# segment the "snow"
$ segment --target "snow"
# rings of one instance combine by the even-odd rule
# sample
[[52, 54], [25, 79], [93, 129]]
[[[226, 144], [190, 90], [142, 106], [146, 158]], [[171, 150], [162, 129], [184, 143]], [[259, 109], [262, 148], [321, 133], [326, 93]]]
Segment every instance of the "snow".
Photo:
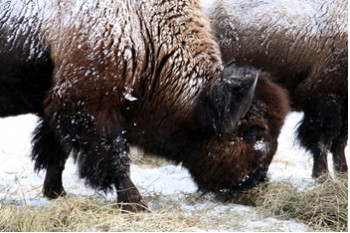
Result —
[[130, 94], [131, 93], [124, 92], [123, 94], [125, 99], [130, 101], [131, 102], [135, 101], [138, 99]]
[[268, 149], [268, 145], [262, 140], [260, 140], [256, 142], [254, 146], [254, 149], [258, 151], [266, 152]]
[[[158, 168], [142, 168], [136, 165], [131, 165], [131, 178], [143, 196], [155, 196], [159, 194], [180, 202], [182, 209], [190, 215], [196, 214], [192, 211], [204, 209], [212, 215], [219, 216], [229, 213], [239, 216], [245, 216], [244, 220], [239, 220], [233, 230], [232, 225], [222, 226], [222, 231], [257, 231], [271, 231], [271, 229], [278, 231], [307, 231], [307, 226], [293, 221], [284, 221], [271, 217], [263, 218], [253, 207], [227, 203], [218, 204], [209, 199], [201, 200], [196, 203], [184, 201], [186, 194], [196, 193], [197, 188], [186, 169], [179, 166], [169, 165]], [[33, 171], [33, 165], [29, 156], [31, 148], [30, 140], [37, 121], [36, 117], [32, 115], [25, 115], [16, 117], [0, 118], [0, 199], [5, 199], [13, 202], [36, 206], [46, 205], [51, 202], [42, 197], [41, 191], [44, 178], [43, 171], [38, 174]], [[269, 169], [270, 182], [283, 181], [290, 182], [300, 189], [306, 188], [314, 183], [311, 178], [312, 162], [312, 156], [296, 145], [294, 133], [296, 123], [302, 118], [302, 113], [293, 112], [288, 115], [279, 139], [279, 148]], [[79, 179], [76, 173], [76, 167], [72, 159], [68, 159], [63, 176], [64, 186], [69, 195], [96, 195], [95, 191], [85, 186], [83, 181]], [[148, 203], [151, 209], [157, 207], [157, 199]], [[113, 200], [115, 196], [109, 193], [105, 198]], [[197, 229], [210, 231], [219, 229]]]

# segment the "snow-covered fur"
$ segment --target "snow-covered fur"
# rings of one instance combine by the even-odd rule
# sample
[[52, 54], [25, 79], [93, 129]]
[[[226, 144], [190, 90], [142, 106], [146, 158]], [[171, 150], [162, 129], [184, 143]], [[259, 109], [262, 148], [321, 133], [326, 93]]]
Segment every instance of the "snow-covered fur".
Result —
[[[239, 68], [232, 64], [223, 68], [218, 47], [210, 33], [209, 23], [203, 14], [197, 1], [191, 0], [166, 1], [117, 0], [87, 1], [18, 0], [1, 3], [0, 53], [1, 63], [0, 75], [1, 84], [10, 96], [17, 95], [20, 110], [8, 111], [14, 103], [10, 97], [2, 96], [2, 116], [31, 112], [38, 114], [42, 119], [35, 132], [33, 140], [33, 157], [36, 169], [47, 169], [44, 185], [44, 195], [53, 199], [65, 193], [62, 183], [62, 174], [67, 157], [72, 152], [78, 164], [80, 176], [93, 188], [107, 191], [116, 189], [118, 203], [135, 203], [123, 207], [130, 210], [141, 210], [147, 207], [130, 178], [129, 146], [136, 146], [148, 152], [182, 164], [188, 169], [201, 190], [218, 191], [251, 186], [263, 179], [276, 148], [278, 134], [287, 110], [288, 102], [283, 90], [264, 78], [265, 74], [260, 75], [257, 92], [251, 109], [247, 112], [253, 97], [259, 71], [249, 67]], [[24, 83], [30, 87], [19, 88]]]
[[276, 1], [263, 0], [259, 1], [249, 0], [238, 0], [234, 1], [224, 0], [203, 0], [202, 3], [210, 19], [222, 52], [224, 62], [234, 61], [238, 64], [249, 64], [269, 72], [276, 77], [275, 81], [288, 89], [293, 109], [304, 112], [304, 117], [298, 127], [298, 138], [302, 145], [313, 154], [314, 162], [312, 176], [317, 177], [328, 172], [327, 159], [327, 153], [332, 152], [335, 170], [339, 172], [347, 172], [347, 167], [344, 150], [347, 144], [348, 130], [348, 34], [347, 1], [339, 0], [310, 0]]

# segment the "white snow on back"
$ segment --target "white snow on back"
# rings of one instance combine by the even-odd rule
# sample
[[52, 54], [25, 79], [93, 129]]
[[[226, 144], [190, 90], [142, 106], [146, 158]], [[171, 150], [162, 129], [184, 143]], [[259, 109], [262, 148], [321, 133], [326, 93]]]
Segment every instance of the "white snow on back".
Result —
[[216, 0], [201, 0], [200, 2], [202, 9], [206, 14], [210, 12], [210, 10], [214, 8], [215, 7], [217, 2], [219, 1]]
[[[201, 0], [201, 4], [207, 15], [211, 15], [218, 4], [224, 4], [227, 16], [229, 16], [231, 21], [236, 21], [236, 26], [247, 28], [255, 28], [264, 25], [268, 25], [269, 28], [281, 28], [288, 29], [292, 32], [307, 30], [307, 34], [316, 34], [318, 29], [317, 26], [317, 17], [320, 16], [320, 11], [324, 1], [318, 0], [304, 0], [282, 1], [260, 0], [259, 1], [253, 0], [236, 0], [232, 1], [228, 0]], [[297, 30], [291, 30], [294, 28], [300, 28]]]

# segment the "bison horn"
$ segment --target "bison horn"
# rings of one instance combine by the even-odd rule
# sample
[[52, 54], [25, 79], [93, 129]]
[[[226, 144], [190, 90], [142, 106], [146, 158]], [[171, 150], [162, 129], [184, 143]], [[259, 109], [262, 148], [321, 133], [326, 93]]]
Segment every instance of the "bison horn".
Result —
[[259, 71], [253, 68], [247, 67], [237, 67], [234, 65], [228, 65], [223, 71], [220, 79], [219, 79], [202, 95], [201, 102], [199, 109], [199, 119], [204, 130], [213, 131], [218, 134], [230, 132], [234, 129], [240, 119], [245, 116], [250, 107], [255, 91], [257, 80], [259, 75]]

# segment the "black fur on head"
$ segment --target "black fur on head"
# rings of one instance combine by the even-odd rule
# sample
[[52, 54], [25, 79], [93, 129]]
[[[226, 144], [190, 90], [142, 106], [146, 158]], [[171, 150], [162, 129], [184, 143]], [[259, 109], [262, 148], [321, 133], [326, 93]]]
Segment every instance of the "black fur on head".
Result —
[[250, 67], [237, 67], [233, 64], [230, 64], [225, 67], [219, 79], [204, 92], [200, 98], [200, 105], [197, 114], [203, 131], [214, 132], [219, 135], [233, 130], [240, 118], [244, 116], [250, 107], [254, 94], [259, 71]]

